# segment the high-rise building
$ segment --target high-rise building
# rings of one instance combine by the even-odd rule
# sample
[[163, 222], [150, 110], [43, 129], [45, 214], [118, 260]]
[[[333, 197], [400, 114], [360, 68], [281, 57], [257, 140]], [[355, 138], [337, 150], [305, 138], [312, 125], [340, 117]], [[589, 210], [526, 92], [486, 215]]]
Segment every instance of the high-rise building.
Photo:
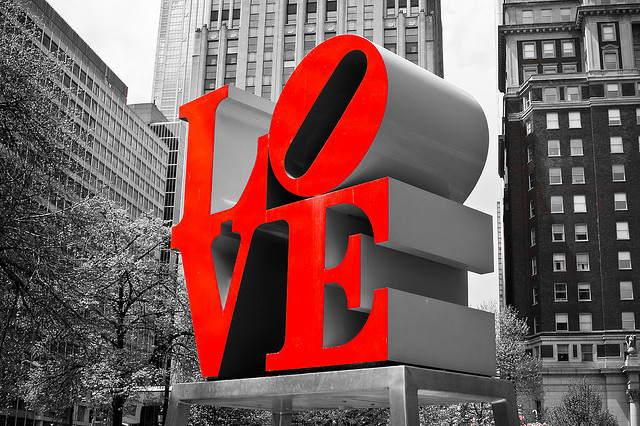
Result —
[[[61, 185], [80, 197], [101, 192], [118, 202], [134, 216], [145, 212], [161, 218], [164, 205], [166, 163], [169, 149], [146, 123], [126, 105], [127, 87], [118, 77], [45, 0], [22, 0], [25, 10], [24, 25], [38, 29], [39, 42], [42, 49], [66, 65], [57, 84], [60, 88], [60, 104], [62, 108], [69, 108], [78, 118], [76, 122], [79, 138], [69, 154], [71, 168]], [[69, 199], [66, 194], [58, 194], [49, 202], [61, 209]]]
[[600, 390], [607, 408], [623, 425], [638, 408], [638, 361], [635, 355], [627, 357], [625, 337], [636, 332], [640, 311], [640, 186], [636, 185], [640, 174], [640, 2], [626, 0], [566, 0], [544, 1], [503, 0], [503, 24], [499, 28], [499, 86], [504, 95], [504, 114], [500, 172], [504, 180], [504, 208], [505, 300], [527, 318], [530, 327], [529, 348], [542, 362], [544, 397], [538, 402], [542, 409], [558, 404], [570, 381], [584, 376]]
[[[443, 76], [442, 43], [442, 32], [440, 16], [440, 0], [246, 0], [176, 0], [163, 2], [154, 85], [155, 102], [168, 117], [176, 119], [178, 106], [229, 83], [267, 99], [276, 100], [288, 78], [306, 53], [324, 40], [339, 34], [357, 34], [391, 50], [439, 76]], [[172, 104], [175, 109], [173, 115], [168, 111]]]
[[192, 65], [191, 56], [196, 30], [203, 24], [204, 5], [207, 0], [162, 0], [154, 74], [153, 97], [154, 102], [160, 111], [170, 120], [176, 120], [178, 116], [178, 107], [191, 100], [184, 96], [188, 91]]
[[[60, 192], [50, 195], [48, 208], [60, 209], [81, 198], [100, 193], [116, 201], [134, 217], [144, 213], [157, 217], [170, 217], [174, 214], [167, 201], [173, 199], [172, 194], [167, 197], [164, 192], [177, 182], [166, 175], [172, 169], [167, 167], [168, 158], [177, 161], [177, 142], [173, 136], [180, 136], [179, 131], [174, 132], [160, 123], [167, 120], [153, 104], [139, 105], [134, 108], [127, 105], [127, 87], [103, 61], [45, 0], [17, 0], [22, 10], [18, 16], [0, 9], [0, 26], [3, 31], [21, 31], [24, 36], [63, 65], [59, 80], [50, 82], [60, 96], [53, 101], [59, 109], [75, 116], [74, 126], [77, 136], [67, 153], [69, 164], [60, 180]], [[21, 398], [16, 398], [14, 407], [0, 409], [0, 421], [13, 424], [54, 424], [57, 420], [48, 413], [35, 413], [27, 410]], [[89, 408], [78, 403], [74, 409], [72, 422], [76, 425], [91, 424]], [[153, 335], [149, 333], [137, 338], [134, 343], [150, 353], [153, 349]], [[136, 423], [136, 418], [127, 418], [126, 421]]]

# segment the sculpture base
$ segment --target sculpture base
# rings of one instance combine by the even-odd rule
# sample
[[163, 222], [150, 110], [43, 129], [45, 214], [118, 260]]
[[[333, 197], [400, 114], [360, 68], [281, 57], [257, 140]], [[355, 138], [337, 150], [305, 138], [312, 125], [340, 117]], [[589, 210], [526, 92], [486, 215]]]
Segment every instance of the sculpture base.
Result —
[[266, 377], [177, 384], [172, 386], [166, 426], [186, 426], [189, 415], [189, 404], [199, 404], [235, 408], [272, 411], [274, 425], [290, 425], [292, 412], [330, 409], [365, 408], [390, 408], [391, 426], [419, 426], [418, 409], [419, 405], [448, 404], [467, 402], [485, 402], [492, 403], [496, 426], [519, 426], [515, 395], [512, 384], [508, 381], [466, 374], [448, 372], [402, 365], [394, 366], [323, 372], [317, 372]]

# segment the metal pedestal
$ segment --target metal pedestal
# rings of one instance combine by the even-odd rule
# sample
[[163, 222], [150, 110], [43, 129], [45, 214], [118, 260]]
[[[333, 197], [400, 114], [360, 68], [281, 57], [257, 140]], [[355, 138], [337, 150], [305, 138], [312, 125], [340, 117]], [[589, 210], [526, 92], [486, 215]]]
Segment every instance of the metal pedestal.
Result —
[[291, 425], [291, 412], [343, 408], [374, 408], [389, 407], [392, 426], [419, 426], [418, 405], [445, 404], [468, 402], [487, 402], [492, 403], [496, 426], [519, 426], [515, 395], [512, 384], [507, 381], [485, 377], [399, 365], [394, 366], [252, 378], [178, 384], [172, 386], [166, 426], [183, 426], [187, 424], [190, 403], [247, 409], [267, 410], [273, 412], [273, 425], [286, 426]]

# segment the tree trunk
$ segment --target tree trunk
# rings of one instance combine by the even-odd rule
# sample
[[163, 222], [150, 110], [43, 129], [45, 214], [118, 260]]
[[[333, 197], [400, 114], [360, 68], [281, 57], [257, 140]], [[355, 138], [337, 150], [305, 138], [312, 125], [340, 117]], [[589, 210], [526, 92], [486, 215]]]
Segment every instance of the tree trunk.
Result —
[[162, 424], [164, 425], [166, 422], [166, 417], [167, 415], [170, 390], [170, 380], [171, 362], [171, 358], [169, 354], [165, 354], [166, 359], [164, 377], [164, 388], [162, 410], [161, 412], [162, 416]]
[[111, 403], [112, 407], [112, 426], [122, 426], [123, 412], [124, 405], [126, 398], [122, 396], [118, 395], [119, 396], [114, 396]]

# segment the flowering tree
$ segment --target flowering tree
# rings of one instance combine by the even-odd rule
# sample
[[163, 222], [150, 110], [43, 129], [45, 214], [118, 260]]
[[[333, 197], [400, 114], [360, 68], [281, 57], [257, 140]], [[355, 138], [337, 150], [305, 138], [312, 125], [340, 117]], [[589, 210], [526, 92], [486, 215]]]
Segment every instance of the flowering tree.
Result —
[[63, 92], [52, 83], [61, 73], [63, 65], [36, 45], [41, 34], [14, 0], [0, 0], [0, 363], [2, 370], [0, 377], [0, 403], [15, 404], [16, 387], [29, 365], [33, 337], [53, 322], [67, 321], [60, 313], [62, 301], [53, 290], [63, 236], [60, 230], [61, 218], [49, 208], [52, 196], [60, 191], [61, 178], [68, 167], [68, 158], [65, 153], [77, 138], [73, 125], [73, 113], [65, 110], [58, 101]]
[[591, 384], [584, 377], [581, 381], [573, 384], [569, 386], [567, 393], [563, 396], [561, 404], [550, 409], [547, 413], [545, 417], [549, 424], [555, 426], [616, 426], [619, 424], [610, 412], [603, 408], [601, 397]]
[[110, 406], [114, 424], [121, 424], [123, 407], [127, 399], [145, 386], [162, 383], [163, 370], [158, 351], [173, 351], [182, 337], [186, 339], [191, 334], [185, 295], [170, 264], [160, 261], [158, 253], [168, 244], [169, 230], [160, 220], [143, 216], [131, 221], [127, 212], [108, 200], [97, 198], [89, 199], [69, 210], [66, 215], [70, 217], [65, 229], [66, 245], [64, 250], [65, 260], [69, 265], [64, 274], [59, 274], [55, 286], [56, 295], [63, 301], [65, 322], [50, 324], [48, 333], [39, 336], [34, 351], [34, 361], [23, 390], [28, 401], [40, 407], [48, 408], [65, 401], [81, 401]]

